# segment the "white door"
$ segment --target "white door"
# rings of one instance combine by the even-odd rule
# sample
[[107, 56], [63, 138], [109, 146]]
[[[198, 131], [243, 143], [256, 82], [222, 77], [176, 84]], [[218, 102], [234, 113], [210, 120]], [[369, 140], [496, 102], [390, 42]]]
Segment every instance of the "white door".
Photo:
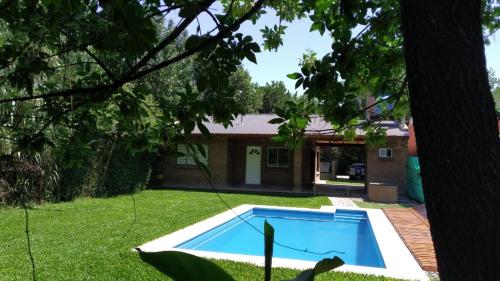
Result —
[[246, 163], [245, 184], [252, 184], [259, 185], [261, 182], [261, 146], [247, 146], [246, 151]]

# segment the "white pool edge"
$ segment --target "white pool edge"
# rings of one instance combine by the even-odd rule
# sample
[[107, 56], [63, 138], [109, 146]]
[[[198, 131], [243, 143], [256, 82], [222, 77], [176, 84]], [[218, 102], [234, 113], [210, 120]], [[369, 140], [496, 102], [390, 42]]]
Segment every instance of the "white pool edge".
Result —
[[[385, 264], [386, 268], [379, 268], [349, 265], [345, 265], [335, 270], [339, 271], [378, 275], [402, 279], [413, 280], [428, 280], [426, 273], [421, 268], [397, 233], [390, 222], [385, 215], [382, 210], [374, 209], [365, 209], [357, 208], [354, 210], [362, 210], [367, 212], [372, 228]], [[327, 210], [259, 205], [247, 205], [245, 204], [219, 214], [205, 220], [146, 243], [138, 247], [145, 252], [174, 251], [179, 251], [193, 254], [199, 256], [214, 259], [222, 259], [249, 263], [260, 266], [264, 266], [264, 257], [258, 256], [201, 251], [180, 249], [174, 247], [218, 226], [254, 208], [261, 208], [306, 211], [310, 211], [328, 213], [332, 213], [331, 209]], [[300, 260], [280, 258], [273, 258], [273, 267], [280, 267], [298, 269], [306, 269], [314, 267], [315, 262]], [[341, 209], [351, 209], [349, 208], [338, 208]]]

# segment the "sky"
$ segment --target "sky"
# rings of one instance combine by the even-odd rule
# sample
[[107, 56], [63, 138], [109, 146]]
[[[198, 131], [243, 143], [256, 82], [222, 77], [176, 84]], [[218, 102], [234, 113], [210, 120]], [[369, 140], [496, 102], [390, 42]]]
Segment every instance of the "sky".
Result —
[[[326, 32], [322, 37], [318, 31], [309, 32], [311, 22], [307, 17], [290, 23], [282, 23], [288, 26], [286, 30], [282, 46], [276, 51], [267, 51], [261, 46], [262, 52], [256, 53], [257, 65], [245, 59], [243, 63], [244, 68], [248, 70], [253, 81], [263, 86], [266, 82], [277, 81], [283, 81], [287, 87], [292, 93], [296, 92], [294, 85], [295, 81], [286, 77], [287, 74], [299, 71], [298, 64], [303, 55], [307, 50], [311, 50], [317, 53], [319, 59], [331, 50], [331, 39]], [[279, 20], [271, 11], [262, 16], [255, 26], [250, 21], [243, 24], [238, 31], [246, 35], [251, 35], [255, 41], [262, 45], [263, 41], [260, 30], [265, 26], [272, 26], [279, 24]], [[500, 31], [497, 31], [494, 35], [490, 37], [491, 44], [485, 47], [485, 52], [488, 70], [491, 67], [495, 72], [497, 77], [500, 77]], [[207, 31], [213, 27], [211, 20], [208, 16], [203, 16], [198, 19]], [[195, 33], [197, 25], [193, 24], [188, 28], [190, 33]]]

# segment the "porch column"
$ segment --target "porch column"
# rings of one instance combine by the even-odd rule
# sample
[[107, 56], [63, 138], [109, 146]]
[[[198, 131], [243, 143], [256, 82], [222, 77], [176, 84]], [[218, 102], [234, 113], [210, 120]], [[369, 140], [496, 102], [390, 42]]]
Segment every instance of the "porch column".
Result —
[[315, 166], [314, 173], [314, 184], [318, 183], [321, 179], [320, 178], [320, 156], [321, 150], [320, 146], [315, 146], [314, 149], [315, 153], [314, 154], [314, 168]]
[[302, 187], [302, 150], [303, 149], [299, 148], [294, 150], [293, 155], [293, 191], [300, 191]]

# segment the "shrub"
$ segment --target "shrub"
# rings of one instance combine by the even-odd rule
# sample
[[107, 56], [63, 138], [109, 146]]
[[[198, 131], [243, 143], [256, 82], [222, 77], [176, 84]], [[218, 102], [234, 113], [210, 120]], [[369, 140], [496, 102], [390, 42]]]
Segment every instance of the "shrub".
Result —
[[151, 163], [152, 156], [148, 153], [132, 153], [125, 145], [118, 145], [114, 149], [107, 168], [104, 175], [104, 194], [96, 194], [99, 195], [110, 196], [122, 194], [130, 194], [144, 188], [148, 182], [151, 171]]
[[38, 165], [28, 160], [22, 159], [16, 159], [11, 156], [3, 156], [0, 159], [0, 204], [18, 204], [22, 202], [36, 202], [38, 203], [43, 201], [45, 193], [43, 189], [42, 181], [43, 171]]
[[55, 193], [56, 201], [70, 201], [81, 195], [87, 184], [88, 180], [89, 172], [89, 168], [82, 166], [78, 166], [74, 167], [66, 167], [61, 169], [60, 176], [59, 188]]

